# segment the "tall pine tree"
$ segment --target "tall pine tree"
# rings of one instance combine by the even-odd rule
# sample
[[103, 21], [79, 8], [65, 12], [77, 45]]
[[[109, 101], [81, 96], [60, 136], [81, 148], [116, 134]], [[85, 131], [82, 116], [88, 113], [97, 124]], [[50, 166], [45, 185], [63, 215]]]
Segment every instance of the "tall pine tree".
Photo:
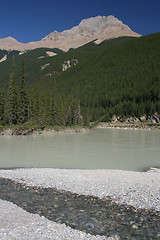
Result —
[[4, 119], [4, 103], [5, 101], [4, 96], [4, 92], [1, 88], [0, 90], [0, 121]]
[[24, 68], [24, 60], [23, 58], [22, 67], [22, 71], [21, 78], [20, 87], [19, 100], [19, 104], [18, 119], [19, 123], [25, 123], [28, 119], [28, 104], [29, 106], [26, 92], [25, 73]]
[[11, 74], [10, 73], [9, 88], [9, 102], [8, 106], [9, 110], [8, 113], [9, 111], [9, 123], [10, 125], [15, 124], [17, 124], [18, 117], [17, 112], [17, 91], [16, 87], [15, 78], [14, 67], [13, 70]]

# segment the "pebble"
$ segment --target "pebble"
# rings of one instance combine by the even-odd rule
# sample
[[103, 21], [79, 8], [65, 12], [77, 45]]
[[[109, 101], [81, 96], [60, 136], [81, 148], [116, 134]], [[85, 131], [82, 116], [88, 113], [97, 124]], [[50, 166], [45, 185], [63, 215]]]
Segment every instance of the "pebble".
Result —
[[[42, 240], [55, 239], [66, 240], [67, 237], [75, 240], [86, 239], [108, 239], [113, 240], [126, 239], [127, 234], [126, 231], [130, 232], [128, 239], [136, 240], [139, 239], [155, 239], [160, 237], [159, 215], [160, 207], [160, 169], [152, 168], [146, 172], [136, 172], [116, 170], [76, 170], [54, 169], [36, 169], [0, 170], [0, 177], [7, 178], [15, 180], [14, 184], [17, 188], [19, 193], [22, 193], [22, 188], [27, 194], [29, 198], [24, 198], [27, 205], [24, 206], [25, 210], [23, 216], [19, 214], [20, 208], [13, 212], [9, 207], [11, 203], [5, 201], [5, 205], [1, 206], [4, 201], [0, 201], [0, 217], [3, 216], [4, 222], [0, 221], [0, 228], [5, 230], [0, 230], [0, 239], [9, 240], [29, 240], [27, 239]], [[64, 196], [68, 196], [68, 190], [71, 194], [71, 198], [75, 203], [76, 195], [82, 197], [81, 202], [83, 206], [75, 214], [73, 206], [68, 206], [66, 197], [61, 198], [63, 204], [70, 208], [70, 215], [72, 222], [67, 218], [66, 212], [58, 211], [63, 209], [59, 203], [59, 192]], [[44, 195], [51, 195], [47, 192], [52, 189], [57, 191], [54, 205], [60, 205], [55, 210], [61, 213], [51, 220], [54, 214], [48, 214], [49, 207], [39, 202], [42, 198], [46, 203]], [[86, 219], [94, 225], [94, 229], [85, 229], [84, 226], [87, 222], [83, 220]], [[82, 229], [77, 230], [80, 223], [73, 218], [80, 216], [80, 222], [85, 222]], [[89, 217], [94, 217], [99, 223], [95, 226], [91, 220], [86, 218], [87, 212]], [[30, 226], [26, 223], [30, 216], [35, 219]], [[11, 228], [13, 220], [13, 216], [15, 223], [19, 219], [13, 232]], [[95, 210], [95, 216], [92, 211], [88, 211], [90, 204]], [[108, 206], [107, 210], [111, 208], [111, 213], [107, 215], [106, 207]], [[18, 198], [14, 191], [12, 191], [12, 197]], [[98, 211], [95, 207], [98, 200]], [[49, 227], [46, 226], [46, 221], [49, 221]], [[30, 195], [36, 193], [36, 198]], [[37, 214], [32, 214], [32, 208]], [[52, 226], [52, 224], [58, 224], [58, 222], [62, 224]], [[36, 231], [37, 227], [41, 230], [38, 232]], [[37, 199], [35, 203], [31, 206], [35, 199]], [[83, 235], [81, 239], [79, 232]], [[8, 216], [7, 209], [10, 209]], [[84, 205], [88, 208], [84, 210]], [[55, 234], [55, 229], [59, 232]], [[135, 224], [136, 228], [132, 228]], [[23, 184], [19, 185], [18, 182]], [[106, 219], [106, 222], [102, 219]], [[65, 224], [68, 224], [67, 228]], [[22, 223], [24, 224], [22, 228]], [[2, 233], [4, 233], [2, 238]]]
[[138, 226], [134, 225], [132, 225], [132, 229], [138, 229]]
[[155, 209], [160, 212], [160, 169], [152, 168], [146, 172], [139, 172], [116, 170], [80, 170], [58, 169], [46, 169], [32, 168], [30, 169], [2, 170], [0, 170], [0, 177], [5, 178], [13, 179], [17, 182], [24, 183], [29, 186], [39, 186], [39, 188], [43, 187], [47, 188], [48, 187], [55, 188], [59, 190], [64, 190], [79, 194], [96, 196], [100, 198], [112, 197], [117, 203], [122, 204], [126, 204], [131, 205], [137, 208]]
[[[46, 218], [54, 222], [60, 223], [69, 227], [73, 230], [78, 230], [87, 234], [91, 234], [94, 239], [99, 239], [100, 235], [105, 239], [116, 235], [122, 239], [126, 236], [130, 239], [135, 238], [140, 239], [154, 238], [159, 234], [160, 224], [160, 213], [153, 209], [152, 210], [142, 209], [137, 209], [132, 206], [117, 204], [112, 198], [102, 199], [93, 196], [85, 195], [80, 195], [66, 191], [58, 191], [57, 189], [47, 188], [29, 187], [25, 188], [24, 184], [17, 183], [11, 180], [0, 178], [0, 198], [12, 202], [30, 213], [40, 217], [43, 222]], [[36, 222], [36, 229], [33, 230], [38, 234], [44, 235], [48, 234], [51, 229], [43, 229], [40, 222]], [[6, 226], [7, 219], [1, 226], [1, 228], [7, 227]], [[15, 213], [14, 217], [17, 219], [20, 216]], [[58, 203], [58, 208], [53, 207]], [[142, 218], [143, 216], [143, 222], [141, 225]], [[0, 210], [3, 214], [3, 209]]]

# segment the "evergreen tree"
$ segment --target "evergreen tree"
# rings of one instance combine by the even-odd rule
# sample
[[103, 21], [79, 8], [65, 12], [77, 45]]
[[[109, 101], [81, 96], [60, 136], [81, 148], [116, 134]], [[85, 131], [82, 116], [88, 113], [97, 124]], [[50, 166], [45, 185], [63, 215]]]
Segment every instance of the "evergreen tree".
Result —
[[82, 122], [81, 121], [80, 111], [81, 113], [80, 108], [80, 101], [78, 99], [74, 99], [72, 107], [73, 109], [72, 108], [73, 120], [73, 125], [78, 125]]
[[73, 125], [74, 119], [73, 105], [73, 101], [72, 99], [69, 105], [66, 117], [66, 125], [71, 126]]
[[85, 103], [83, 107], [83, 125], [85, 126], [89, 126], [90, 122], [90, 115], [89, 108], [87, 103]]
[[64, 126], [65, 124], [65, 116], [64, 103], [61, 96], [58, 96], [57, 101], [57, 107], [56, 111], [57, 109], [56, 122], [57, 124], [55, 125], [60, 126]]
[[23, 123], [27, 121], [29, 116], [28, 117], [29, 113], [28, 108], [29, 107], [26, 91], [25, 77], [24, 66], [24, 60], [23, 58], [22, 67], [22, 72], [20, 86], [19, 100], [19, 104], [18, 119], [20, 123]]
[[51, 111], [50, 116], [51, 114], [51, 119], [50, 124], [54, 126], [57, 124], [57, 103], [55, 93], [52, 97], [51, 102]]
[[33, 94], [30, 94], [28, 98], [28, 119], [32, 119], [34, 115], [34, 105]]
[[45, 126], [46, 120], [46, 107], [45, 100], [45, 96], [43, 91], [41, 91], [38, 101], [39, 107], [39, 115], [38, 120], [39, 122], [42, 127]]
[[18, 119], [17, 114], [17, 92], [15, 80], [15, 77], [14, 68], [11, 74], [10, 73], [9, 88], [9, 102], [8, 106], [9, 110], [9, 123], [10, 125], [15, 124], [16, 124]]
[[4, 96], [4, 92], [1, 88], [0, 90], [0, 121], [4, 119], [4, 103], [5, 101]]

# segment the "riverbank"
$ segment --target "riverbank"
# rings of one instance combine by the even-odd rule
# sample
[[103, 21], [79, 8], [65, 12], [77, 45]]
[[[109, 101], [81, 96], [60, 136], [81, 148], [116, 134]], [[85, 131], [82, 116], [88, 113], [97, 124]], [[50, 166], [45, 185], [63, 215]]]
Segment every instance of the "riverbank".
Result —
[[83, 133], [87, 132], [91, 129], [95, 127], [100, 128], [108, 128], [127, 129], [138, 129], [155, 130], [160, 130], [160, 123], [135, 123], [117, 122], [102, 122], [97, 124], [93, 123], [90, 124], [90, 127], [77, 126], [71, 127], [56, 127], [36, 128], [28, 128], [20, 126], [4, 127], [0, 127], [0, 135], [23, 135], [42, 134], [55, 134], [74, 133]]
[[103, 122], [105, 123], [100, 123], [96, 126], [99, 128], [111, 128], [126, 129], [140, 129], [153, 130], [155, 129], [160, 130], [160, 123], [134, 123], [118, 122]]
[[80, 126], [70, 127], [59, 127], [43, 128], [44, 129], [36, 128], [24, 128], [20, 126], [18, 127], [14, 126], [10, 128], [6, 127], [4, 128], [0, 128], [0, 135], [21, 135], [44, 134], [55, 134], [72, 133], [84, 133], [88, 131], [88, 129], [84, 127]]
[[160, 221], [160, 189], [159, 185], [160, 179], [160, 169], [151, 169], [146, 172], [137, 172], [114, 170], [76, 170], [54, 169], [27, 169], [5, 170], [0, 170], [0, 183], [1, 188], [0, 193], [0, 206], [0, 215], [2, 219], [0, 222], [1, 231], [0, 236], [2, 240], [11, 239], [22, 240], [33, 239], [47, 240], [50, 239], [68, 240], [75, 239], [113, 239], [157, 239], [160, 235], [159, 229]]
[[113, 240], [116, 238], [106, 238], [105, 236], [101, 236], [88, 234], [82, 231], [77, 230], [65, 225], [49, 220], [43, 216], [41, 216], [38, 214], [34, 214], [30, 213], [13, 203], [6, 201], [0, 199], [0, 239], [3, 240], [55, 240], [53, 239], [60, 240], [99, 240], [103, 240], [107, 239], [109, 240]]
[[121, 170], [86, 170], [64, 169], [42, 168], [37, 168], [25, 169], [21, 169], [11, 170], [0, 170], [0, 177], [10, 179], [20, 183], [24, 183], [29, 186], [36, 186], [48, 188], [48, 187], [55, 188], [59, 190], [64, 190], [79, 194], [97, 196], [95, 197], [104, 198], [109, 196], [113, 198], [117, 203], [131, 205], [137, 208], [145, 208], [149, 209], [153, 208], [160, 212], [160, 169], [152, 168], [146, 172], [127, 171]]

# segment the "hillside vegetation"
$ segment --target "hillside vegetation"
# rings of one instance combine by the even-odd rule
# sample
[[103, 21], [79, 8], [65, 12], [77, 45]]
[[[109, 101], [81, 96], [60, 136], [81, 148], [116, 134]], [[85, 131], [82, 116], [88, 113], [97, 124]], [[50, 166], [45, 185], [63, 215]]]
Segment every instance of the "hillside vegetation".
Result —
[[109, 116], [116, 115], [135, 115], [137, 116], [145, 114], [151, 115], [155, 112], [160, 113], [160, 33], [159, 33], [137, 39], [129, 40], [123, 43], [108, 47], [107, 43], [97, 47], [93, 52], [88, 51], [88, 59], [85, 60], [72, 69], [70, 69], [65, 73], [58, 76], [57, 81], [57, 87], [63, 91], [75, 93], [82, 101], [87, 102], [91, 111], [93, 120], [95, 120], [107, 112]]
[[[49, 125], [69, 125], [85, 123], [103, 118], [104, 121], [109, 120], [113, 115], [122, 116], [140, 116], [144, 114], [151, 115], [156, 112], [160, 114], [160, 33], [154, 34], [139, 38], [125, 37], [115, 39], [107, 40], [99, 45], [97, 45], [92, 42], [77, 49], [71, 49], [66, 54], [57, 49], [37, 49], [15, 57], [15, 67], [14, 74], [16, 77], [17, 92], [20, 92], [21, 87], [22, 69], [22, 58], [24, 58], [24, 77], [26, 85], [26, 93], [28, 104], [29, 113], [26, 121], [40, 118], [44, 125], [47, 120]], [[0, 84], [2, 89], [0, 95], [0, 112], [4, 112], [9, 100], [9, 92], [7, 89], [9, 78], [9, 73], [12, 72], [12, 60], [10, 57], [7, 61], [0, 63]], [[53, 51], [59, 55], [52, 57], [48, 57], [45, 51]], [[9, 122], [7, 114], [4, 114], [3, 122]], [[62, 67], [66, 65], [65, 72]], [[56, 119], [56, 114], [60, 115]], [[3, 97], [6, 100], [2, 101]], [[45, 56], [42, 58], [38, 57]]]

